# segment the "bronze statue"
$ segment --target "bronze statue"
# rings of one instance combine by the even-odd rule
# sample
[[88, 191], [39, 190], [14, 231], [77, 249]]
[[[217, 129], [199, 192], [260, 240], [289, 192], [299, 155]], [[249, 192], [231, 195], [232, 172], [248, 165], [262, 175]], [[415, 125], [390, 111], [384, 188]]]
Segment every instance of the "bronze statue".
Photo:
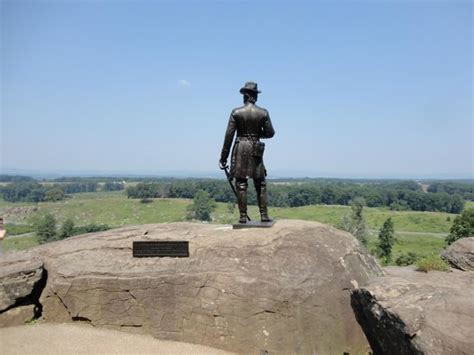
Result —
[[275, 133], [267, 110], [256, 105], [258, 94], [262, 91], [258, 91], [257, 84], [253, 82], [247, 82], [240, 92], [243, 96], [244, 106], [234, 109], [231, 113], [226, 132], [220, 160], [220, 168], [227, 170], [227, 161], [236, 130], [237, 134], [232, 151], [231, 160], [230, 177], [235, 178], [237, 190], [237, 196], [240, 215], [239, 223], [246, 223], [248, 218], [247, 211], [247, 195], [248, 179], [252, 177], [256, 190], [258, 203], [262, 222], [271, 222], [267, 212], [266, 170], [263, 161], [263, 156], [265, 145], [260, 139], [273, 137]]

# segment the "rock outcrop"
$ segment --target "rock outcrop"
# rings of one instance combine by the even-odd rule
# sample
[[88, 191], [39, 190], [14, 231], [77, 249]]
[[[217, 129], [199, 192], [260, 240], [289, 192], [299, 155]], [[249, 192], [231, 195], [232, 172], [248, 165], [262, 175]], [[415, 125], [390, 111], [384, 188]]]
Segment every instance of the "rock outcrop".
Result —
[[462, 238], [457, 240], [444, 251], [441, 255], [441, 257], [450, 263], [454, 267], [461, 270], [466, 271], [474, 271], [474, 237], [467, 238]]
[[352, 305], [357, 319], [364, 331], [375, 354], [401, 355], [406, 354], [471, 354], [474, 347], [473, 331], [474, 327], [474, 273], [455, 270], [451, 272], [444, 272], [434, 271], [427, 273], [419, 272], [410, 267], [388, 267], [386, 276], [373, 279], [368, 286], [360, 288], [352, 292]]
[[[316, 222], [279, 220], [272, 229], [254, 229], [232, 230], [229, 226], [191, 223], [178, 223], [136, 226], [79, 236], [33, 248], [30, 252], [43, 260], [48, 279], [40, 299], [43, 320], [52, 322], [83, 321], [96, 326], [151, 334], [160, 339], [190, 342], [247, 354], [258, 354], [265, 350], [271, 354], [306, 353], [363, 353], [368, 344], [350, 308], [350, 290], [367, 283], [370, 278], [383, 273], [373, 258], [369, 256], [352, 235]], [[132, 258], [132, 242], [141, 240], [189, 240], [190, 258]]]
[[43, 263], [39, 257], [24, 252], [20, 253], [8, 254], [7, 256], [0, 258], [0, 312], [4, 311], [16, 304], [20, 303], [29, 298], [40, 281], [42, 277], [43, 269]]
[[38, 299], [44, 286], [43, 269], [43, 263], [40, 258], [25, 252], [6, 255], [0, 259], [0, 326], [7, 326], [23, 324], [35, 317], [39, 310], [38, 303]]

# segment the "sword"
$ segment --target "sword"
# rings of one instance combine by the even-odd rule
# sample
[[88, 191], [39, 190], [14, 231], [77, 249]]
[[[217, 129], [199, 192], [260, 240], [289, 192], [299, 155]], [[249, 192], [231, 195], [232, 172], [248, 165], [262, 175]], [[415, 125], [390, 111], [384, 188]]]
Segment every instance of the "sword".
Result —
[[[227, 165], [220, 168], [223, 170], [224, 170], [225, 173], [228, 181], [234, 194], [238, 201], [238, 195], [236, 190], [232, 182], [232, 175], [231, 177], [229, 170], [228, 172], [228, 167]], [[252, 221], [251, 220], [247, 213], [247, 217], [248, 221]]]

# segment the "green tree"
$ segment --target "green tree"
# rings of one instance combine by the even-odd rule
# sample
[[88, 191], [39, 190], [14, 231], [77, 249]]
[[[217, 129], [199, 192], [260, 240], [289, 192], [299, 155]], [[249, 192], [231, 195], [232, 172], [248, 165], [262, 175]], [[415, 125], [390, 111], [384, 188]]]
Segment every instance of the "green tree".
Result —
[[379, 232], [378, 239], [378, 255], [387, 265], [391, 260], [392, 248], [395, 242], [394, 227], [393, 223], [390, 217], [384, 222], [382, 227]]
[[187, 214], [187, 219], [197, 219], [203, 221], [211, 221], [211, 213], [215, 210], [216, 206], [215, 200], [210, 197], [209, 193], [203, 190], [198, 190], [195, 195], [192, 203], [187, 209], [188, 213]]
[[351, 213], [344, 216], [343, 217], [339, 227], [343, 230], [347, 231], [354, 235], [362, 244], [367, 245], [367, 241], [366, 237], [367, 231], [367, 223], [363, 215], [363, 208], [366, 204], [364, 198], [358, 197], [351, 201]]
[[74, 233], [74, 222], [71, 220], [73, 219], [66, 219], [62, 225], [58, 236], [58, 239], [64, 239], [69, 237], [73, 235]]
[[451, 245], [455, 241], [461, 238], [471, 237], [474, 236], [474, 208], [464, 210], [461, 215], [456, 217], [453, 222], [453, 224], [450, 230], [450, 234], [446, 238], [446, 242]]
[[64, 199], [65, 194], [63, 190], [60, 188], [55, 187], [46, 191], [45, 198], [46, 201], [59, 201], [63, 199]]
[[36, 222], [35, 228], [37, 235], [41, 244], [56, 240], [57, 233], [56, 228], [56, 220], [52, 214], [46, 214]]

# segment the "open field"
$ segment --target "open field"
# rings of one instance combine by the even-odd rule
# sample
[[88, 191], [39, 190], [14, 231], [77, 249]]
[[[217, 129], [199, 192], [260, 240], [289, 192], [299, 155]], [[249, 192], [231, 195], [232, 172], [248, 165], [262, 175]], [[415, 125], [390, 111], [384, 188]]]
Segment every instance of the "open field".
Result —
[[463, 208], [467, 209], [470, 208], [474, 208], [474, 201], [465, 201], [465, 207]]
[[[150, 203], [142, 204], [139, 200], [128, 199], [123, 191], [111, 192], [79, 193], [63, 201], [57, 202], [27, 203], [11, 203], [0, 200], [0, 215], [4, 216], [8, 228], [8, 224], [32, 224], [38, 217], [47, 213], [53, 214], [57, 218], [59, 225], [67, 218], [71, 218], [76, 225], [84, 225], [89, 223], [104, 224], [114, 227], [137, 224], [173, 222], [185, 220], [186, 208], [192, 200], [178, 199], [155, 199]], [[388, 217], [392, 217], [398, 241], [394, 248], [394, 258], [401, 252], [415, 251], [419, 254], [438, 253], [444, 247], [444, 236], [448, 233], [455, 215], [441, 212], [391, 211], [386, 208], [365, 208], [364, 213], [370, 229], [369, 242], [369, 249], [374, 247], [379, 229]], [[346, 206], [322, 205], [314, 205], [294, 208], [270, 208], [270, 214], [276, 219], [299, 219], [317, 221], [336, 226], [344, 215], [350, 212], [350, 207]], [[24, 249], [35, 245], [37, 241], [35, 236], [29, 235], [24, 237], [8, 238], [3, 242], [3, 250], [16, 249]], [[227, 203], [218, 203], [213, 215], [213, 222], [218, 223], [233, 223], [237, 218], [238, 211], [236, 207], [234, 213], [229, 215]], [[251, 217], [258, 218], [258, 211], [256, 206], [250, 206], [249, 211]]]

